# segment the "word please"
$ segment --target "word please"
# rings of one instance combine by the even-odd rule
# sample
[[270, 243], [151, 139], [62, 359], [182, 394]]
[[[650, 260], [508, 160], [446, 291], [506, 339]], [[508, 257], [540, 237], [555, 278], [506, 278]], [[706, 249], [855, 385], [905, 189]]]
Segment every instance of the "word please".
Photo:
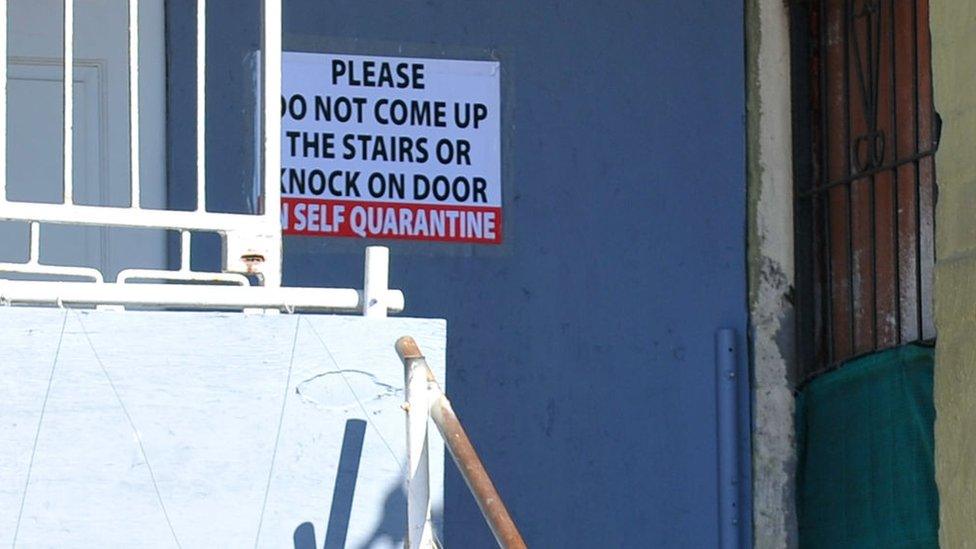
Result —
[[337, 85], [341, 83], [350, 86], [424, 89], [424, 65], [420, 63], [410, 63], [404, 62], [392, 63], [384, 61], [361, 60], [357, 61], [336, 58], [332, 60], [332, 84]]

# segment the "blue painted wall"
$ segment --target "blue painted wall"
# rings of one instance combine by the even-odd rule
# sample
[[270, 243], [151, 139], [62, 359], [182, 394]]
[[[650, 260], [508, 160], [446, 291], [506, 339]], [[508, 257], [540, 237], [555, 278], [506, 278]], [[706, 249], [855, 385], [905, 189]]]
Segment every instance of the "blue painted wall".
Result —
[[[716, 433], [713, 334], [718, 327], [735, 327], [739, 338], [743, 495], [742, 541], [749, 543], [748, 400], [746, 342], [744, 51], [742, 3], [721, 1], [430, 1], [425, 2], [285, 0], [285, 49], [395, 54], [399, 50], [423, 57], [499, 58], [503, 68], [506, 243], [497, 249], [393, 243], [392, 283], [406, 291], [408, 314], [448, 319], [448, 383], [452, 398], [530, 545], [538, 547], [709, 547], [717, 545]], [[212, 0], [210, 50], [222, 60], [208, 73], [212, 127], [222, 128], [224, 142], [211, 135], [210, 165], [225, 166], [210, 175], [211, 202], [230, 210], [247, 209], [239, 184], [252, 178], [253, 105], [248, 105], [246, 55], [256, 47], [257, 2]], [[291, 285], [360, 285], [363, 242], [289, 237], [285, 242], [285, 281]], [[448, 472], [445, 525], [448, 547], [491, 547], [493, 542], [460, 477]], [[173, 8], [193, 2], [173, 1], [170, 11], [171, 77], [192, 82], [192, 24], [174, 25]], [[193, 134], [187, 118], [171, 115], [170, 140], [175, 149]], [[171, 178], [171, 203], [192, 200], [192, 178]], [[192, 104], [192, 87], [172, 89], [170, 109]]]

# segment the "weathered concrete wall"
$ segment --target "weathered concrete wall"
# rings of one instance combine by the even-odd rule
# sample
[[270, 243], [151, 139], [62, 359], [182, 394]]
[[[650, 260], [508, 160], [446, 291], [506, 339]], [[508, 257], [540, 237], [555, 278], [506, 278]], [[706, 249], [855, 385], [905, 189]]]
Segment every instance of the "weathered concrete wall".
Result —
[[936, 431], [936, 472], [940, 497], [940, 542], [943, 547], [976, 547], [976, 437], [976, 339], [976, 198], [976, 174], [972, 162], [972, 148], [976, 138], [976, 73], [972, 66], [972, 52], [976, 50], [976, 2], [935, 1], [931, 6], [930, 22], [933, 39], [933, 65], [936, 107], [944, 122], [943, 134], [936, 160], [939, 189], [937, 212], [936, 320], [938, 333], [935, 375]]
[[747, 5], [747, 63], [749, 235], [749, 277], [751, 340], [753, 363], [753, 517], [756, 548], [792, 547], [796, 545], [796, 525], [794, 495], [795, 445], [794, 436], [794, 401], [790, 376], [793, 353], [793, 307], [789, 300], [794, 278], [790, 87], [790, 49], [788, 15], [785, 3], [776, 1], [748, 0]]

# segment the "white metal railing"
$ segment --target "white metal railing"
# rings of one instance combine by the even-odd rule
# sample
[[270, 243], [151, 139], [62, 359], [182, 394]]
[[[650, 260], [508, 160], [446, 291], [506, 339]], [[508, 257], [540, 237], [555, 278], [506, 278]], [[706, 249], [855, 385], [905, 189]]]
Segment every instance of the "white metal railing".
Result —
[[[367, 249], [364, 289], [281, 288], [282, 247], [281, 243], [279, 170], [281, 162], [279, 100], [281, 93], [281, 0], [263, 0], [261, 87], [263, 91], [261, 135], [263, 202], [257, 214], [209, 213], [206, 201], [206, 0], [197, 0], [196, 182], [197, 200], [195, 211], [177, 211], [143, 208], [140, 203], [139, 66], [139, 1], [128, 0], [130, 159], [130, 206], [116, 207], [75, 204], [72, 179], [73, 147], [74, 0], [64, 0], [63, 62], [63, 201], [59, 204], [8, 201], [6, 192], [7, 88], [7, 0], [0, 0], [0, 220], [21, 221], [30, 224], [30, 255], [25, 263], [0, 263], [0, 273], [81, 278], [87, 282], [0, 279], [0, 302], [73, 304], [78, 305], [165, 306], [212, 308], [250, 308], [360, 312], [369, 316], [382, 316], [403, 309], [403, 293], [387, 289], [388, 251], [375, 248]], [[97, 269], [40, 264], [40, 232], [42, 223], [176, 230], [181, 234], [181, 264], [179, 270], [149, 269], [124, 269], [113, 283], [108, 283]], [[190, 231], [217, 232], [222, 238], [222, 272], [199, 272], [190, 270]], [[252, 286], [248, 274], [260, 281]], [[136, 280], [161, 282], [133, 284]]]
[[7, 5], [7, 0], [0, 0], [0, 48], [0, 207], [6, 202], [7, 135], [7, 82], [8, 66], [7, 26], [8, 22]]
[[[64, 72], [63, 83], [63, 199], [65, 204], [73, 204], [73, 150], [74, 92], [74, 0], [64, 0], [63, 41], [63, 68]], [[133, 155], [138, 155], [139, 151], [135, 151]], [[130, 19], [129, 25], [133, 24]], [[5, 26], [9, 23], [5, 21]]]
[[404, 545], [405, 549], [433, 549], [437, 546], [431, 522], [431, 510], [429, 480], [429, 465], [428, 424], [431, 420], [438, 429], [445, 444], [481, 511], [499, 546], [505, 549], [524, 549], [526, 544], [467, 435], [451, 404], [426, 362], [425, 358], [413, 338], [405, 336], [396, 341], [395, 348], [405, 368], [405, 391], [406, 401], [403, 405], [406, 415], [407, 460], [406, 481], [407, 503], [407, 530]]

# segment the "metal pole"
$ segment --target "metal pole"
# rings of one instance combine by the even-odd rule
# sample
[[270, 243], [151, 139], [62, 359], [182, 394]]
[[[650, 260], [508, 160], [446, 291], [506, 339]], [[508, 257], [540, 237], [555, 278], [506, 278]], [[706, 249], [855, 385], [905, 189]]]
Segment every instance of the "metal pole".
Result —
[[129, 14], [129, 49], [128, 53], [129, 61], [129, 76], [130, 158], [130, 206], [137, 209], [141, 207], [140, 149], [139, 56], [139, 9], [138, 0], [128, 0]]
[[7, 138], [7, 88], [8, 84], [7, 73], [7, 54], [8, 50], [7, 41], [7, 29], [8, 25], [7, 8], [7, 0], [0, 0], [0, 203], [6, 202], [6, 172], [7, 160], [6, 156]]
[[739, 494], [738, 416], [737, 395], [736, 351], [735, 332], [731, 329], [721, 329], [716, 332], [715, 342], [716, 364], [718, 442], [719, 461], [718, 466], [719, 528], [721, 549], [735, 549], [739, 547]]
[[418, 354], [407, 356], [401, 353], [401, 359], [405, 366], [406, 412], [407, 446], [407, 473], [406, 480], [407, 502], [407, 534], [405, 542], [405, 549], [433, 549], [433, 532], [430, 520], [431, 510], [429, 487], [429, 453], [428, 436], [429, 384], [430, 378], [424, 358]]
[[74, 15], [74, 0], [64, 0], [63, 26], [63, 116], [62, 140], [63, 146], [63, 204], [70, 205], [74, 203], [73, 194], [73, 104], [74, 56], [73, 37]]
[[[500, 547], [507, 549], [518, 549], [527, 547], [518, 530], [450, 403], [434, 377], [416, 343], [411, 337], [402, 337], [396, 343], [396, 349], [407, 371], [408, 379], [426, 379], [429, 396], [429, 413], [440, 432], [449, 451], [467, 484]], [[420, 415], [411, 404], [408, 408], [408, 413]], [[418, 435], [408, 432], [408, 440]], [[423, 430], [426, 437], [426, 425]], [[419, 371], [415, 374], [411, 374], [415, 370]]]
[[[263, 78], [261, 87], [263, 95], [262, 144], [263, 184], [261, 188], [263, 195], [263, 202], [259, 211], [266, 220], [280, 224], [280, 188], [279, 183], [281, 163], [281, 120], [279, 107], [281, 94], [282, 26], [282, 0], [263, 0], [263, 44], [262, 54]], [[266, 286], [276, 287], [281, 285], [282, 246], [281, 228], [273, 232], [272, 248], [265, 260], [263, 283]]]
[[206, 19], [207, 5], [206, 0], [197, 0], [196, 27], [196, 147], [197, 160], [196, 171], [197, 199], [196, 212], [206, 212], [206, 25]]

